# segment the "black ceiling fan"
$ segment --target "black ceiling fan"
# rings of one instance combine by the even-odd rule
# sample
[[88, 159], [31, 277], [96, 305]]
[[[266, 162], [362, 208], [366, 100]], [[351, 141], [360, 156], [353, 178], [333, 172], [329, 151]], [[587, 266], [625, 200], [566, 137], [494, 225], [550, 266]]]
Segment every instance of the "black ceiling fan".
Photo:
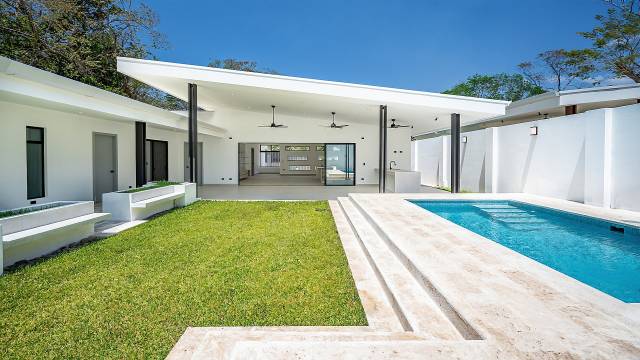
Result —
[[287, 128], [287, 126], [282, 124], [276, 124], [275, 121], [275, 105], [271, 105], [272, 109], [272, 120], [271, 124], [267, 125], [259, 125], [258, 127], [277, 128]]
[[408, 127], [413, 127], [409, 125], [399, 125], [395, 123], [396, 119], [391, 119], [392, 121], [391, 125], [388, 127], [392, 129]]
[[333, 128], [341, 129], [350, 125], [345, 124], [343, 125], [339, 125], [335, 124], [335, 112], [332, 112], [332, 117], [333, 119], [331, 124], [329, 125], [323, 125], [324, 127]]

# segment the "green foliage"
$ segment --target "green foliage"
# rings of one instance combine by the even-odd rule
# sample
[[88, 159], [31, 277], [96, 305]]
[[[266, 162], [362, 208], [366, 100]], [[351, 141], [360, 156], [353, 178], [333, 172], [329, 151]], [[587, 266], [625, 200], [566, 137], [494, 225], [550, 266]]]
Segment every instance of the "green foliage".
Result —
[[533, 84], [539, 87], [559, 91], [578, 86], [577, 80], [585, 80], [592, 76], [597, 70], [595, 62], [593, 60], [593, 52], [590, 50], [573, 50], [557, 49], [544, 52], [539, 54], [534, 62], [529, 61], [521, 63], [518, 66], [526, 78]]
[[125, 0], [2, 0], [0, 4], [0, 54], [29, 65], [75, 80], [155, 105], [164, 106], [165, 95], [143, 84], [117, 72], [115, 59], [120, 56], [139, 58], [152, 58], [151, 50], [165, 48], [167, 44], [163, 36], [155, 29], [158, 21], [152, 10], [144, 4]]
[[611, 72], [620, 77], [624, 76], [628, 77], [636, 82], [640, 82], [640, 3], [636, 0], [605, 0], [610, 5], [606, 15], [597, 15], [596, 19], [600, 23], [592, 31], [579, 33], [592, 41], [591, 58], [599, 62], [604, 69]]
[[261, 73], [272, 74], [278, 74], [280, 73], [272, 69], [266, 68], [258, 68], [257, 62], [228, 58], [223, 60], [219, 59], [215, 59], [208, 64], [209, 67], [241, 71]]
[[476, 97], [510, 101], [515, 101], [545, 92], [542, 88], [532, 83], [519, 74], [511, 74], [501, 73], [494, 75], [483, 75], [477, 74], [470, 77], [465, 81], [444, 92], [446, 94]]
[[367, 325], [366, 319], [327, 202], [242, 202], [200, 201], [187, 207], [175, 210], [112, 237], [85, 245], [40, 262], [11, 271], [0, 277], [0, 359], [24, 358], [100, 359], [109, 358], [164, 358], [188, 326], [318, 326]]
[[157, 181], [147, 185], [123, 191], [121, 192], [126, 193], [133, 193], [147, 190], [179, 184], [178, 182], [162, 181]]

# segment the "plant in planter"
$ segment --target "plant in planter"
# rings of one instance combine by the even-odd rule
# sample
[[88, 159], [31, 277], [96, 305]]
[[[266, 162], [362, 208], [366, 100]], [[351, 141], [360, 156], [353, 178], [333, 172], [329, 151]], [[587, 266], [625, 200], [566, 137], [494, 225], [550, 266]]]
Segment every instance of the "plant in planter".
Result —
[[174, 208], [188, 205], [197, 200], [196, 197], [196, 184], [192, 183], [181, 183], [159, 182], [149, 184], [139, 188], [116, 192], [107, 193], [103, 194], [103, 210], [112, 214], [113, 219], [124, 221], [133, 221], [147, 218], [155, 214]]

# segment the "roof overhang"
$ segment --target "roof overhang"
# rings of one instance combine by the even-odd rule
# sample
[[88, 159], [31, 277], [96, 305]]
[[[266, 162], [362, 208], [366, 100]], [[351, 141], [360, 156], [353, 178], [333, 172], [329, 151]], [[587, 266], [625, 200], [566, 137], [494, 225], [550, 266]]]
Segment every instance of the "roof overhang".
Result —
[[508, 102], [484, 99], [372, 86], [276, 75], [237, 71], [156, 61], [127, 58], [118, 58], [118, 71], [176, 97], [186, 101], [188, 97], [187, 90], [189, 82], [198, 85], [198, 106], [206, 110], [215, 111], [224, 108], [260, 112], [271, 112], [270, 104], [278, 105], [279, 112], [303, 117], [322, 118], [330, 118], [330, 113], [334, 110], [342, 121], [377, 124], [379, 105], [388, 105], [388, 119], [396, 118], [398, 122], [414, 126], [413, 133], [416, 134], [448, 127], [450, 113], [460, 113], [462, 124], [474, 122], [504, 114]]
[[[0, 56], [0, 100], [34, 106], [38, 106], [61, 111], [125, 122], [143, 121], [154, 127], [183, 131], [187, 131], [187, 118], [185, 114], [172, 112], [113, 93], [70, 79]], [[199, 122], [199, 132], [205, 134], [219, 137], [224, 136], [224, 130], [207, 123]]]

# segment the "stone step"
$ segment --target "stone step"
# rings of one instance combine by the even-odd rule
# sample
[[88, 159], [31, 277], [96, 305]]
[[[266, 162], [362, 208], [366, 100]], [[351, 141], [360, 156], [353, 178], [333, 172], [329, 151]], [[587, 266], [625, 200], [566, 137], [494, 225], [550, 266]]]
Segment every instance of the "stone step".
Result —
[[384, 331], [400, 332], [403, 331], [403, 326], [394, 311], [377, 276], [370, 264], [343, 210], [337, 200], [330, 200], [329, 203], [344, 251], [348, 261], [350, 270], [354, 280], [370, 329]]
[[168, 355], [166, 359], [245, 359], [245, 357], [238, 357], [238, 349], [242, 348], [244, 344], [250, 343], [259, 348], [266, 344], [287, 344], [280, 350], [286, 352], [287, 348], [293, 348], [303, 346], [310, 343], [323, 343], [328, 347], [337, 342], [359, 342], [414, 341], [426, 340], [422, 336], [409, 332], [391, 332], [375, 331], [369, 327], [351, 327], [347, 326], [341, 327], [320, 326], [314, 327], [283, 327], [198, 327], [188, 328]]
[[462, 336], [445, 315], [442, 310], [423, 288], [388, 246], [378, 232], [350, 199], [342, 196], [338, 201], [351, 224], [373, 268], [385, 289], [387, 296], [403, 326], [404, 330], [416, 332], [430, 339], [455, 340], [463, 340]]
[[350, 194], [349, 198], [354, 206], [378, 235], [390, 249], [389, 253], [394, 255], [402, 264], [412, 277], [420, 286], [424, 292], [436, 305], [447, 319], [449, 324], [455, 328], [458, 335], [467, 340], [482, 340], [483, 336], [471, 325], [458, 312], [449, 302], [445, 296], [441, 294], [429, 279], [427, 275], [423, 273], [407, 254], [403, 253], [394, 241], [394, 234], [388, 234], [385, 230], [378, 222], [377, 216], [368, 213], [359, 202], [357, 197]]

